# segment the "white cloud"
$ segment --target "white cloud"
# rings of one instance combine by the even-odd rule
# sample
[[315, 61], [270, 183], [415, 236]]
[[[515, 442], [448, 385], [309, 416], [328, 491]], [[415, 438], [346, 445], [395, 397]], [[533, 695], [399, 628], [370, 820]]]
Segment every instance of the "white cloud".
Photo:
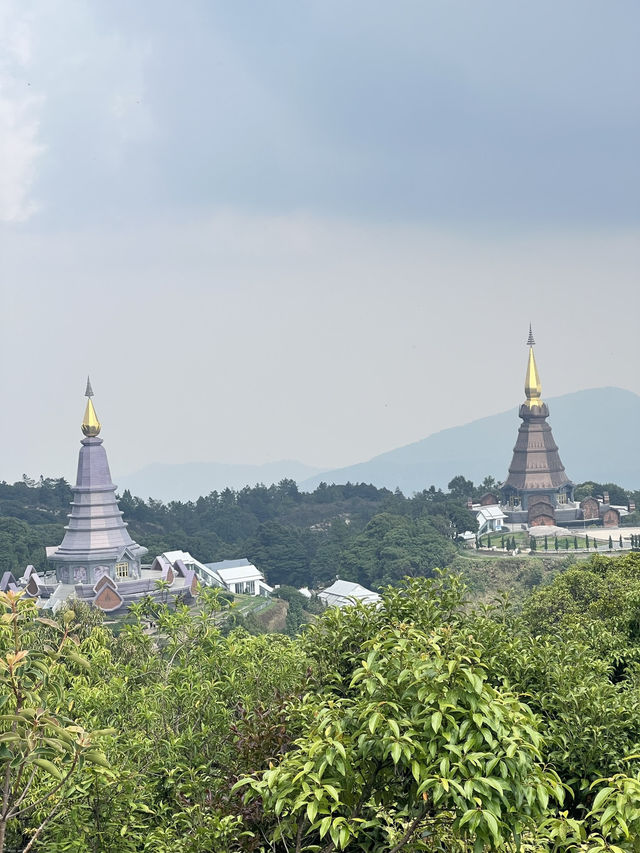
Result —
[[32, 192], [38, 161], [45, 149], [40, 139], [40, 112], [44, 99], [42, 94], [32, 90], [29, 74], [32, 62], [33, 48], [32, 18], [25, 5], [5, 0], [0, 7], [0, 31], [3, 50], [0, 56], [0, 174], [0, 222], [11, 223], [26, 221], [38, 208], [38, 203], [33, 197]]

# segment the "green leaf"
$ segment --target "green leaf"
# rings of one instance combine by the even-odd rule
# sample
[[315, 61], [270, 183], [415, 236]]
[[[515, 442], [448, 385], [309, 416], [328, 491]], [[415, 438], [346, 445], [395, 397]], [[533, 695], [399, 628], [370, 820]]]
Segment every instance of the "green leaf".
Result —
[[437, 733], [441, 725], [442, 721], [442, 713], [439, 711], [437, 711], [432, 714], [431, 719], [431, 726], [434, 732]]
[[325, 784], [324, 789], [329, 792], [329, 793], [336, 802], [340, 802], [340, 798], [337, 790], [334, 786], [329, 784]]
[[53, 628], [60, 630], [60, 626], [55, 621], [45, 617], [38, 617], [35, 621]]
[[58, 780], [62, 780], [62, 775], [59, 769], [50, 761], [46, 759], [40, 758], [36, 758], [31, 762], [42, 768], [56, 779]]
[[499, 840], [499, 834], [498, 823], [495, 816], [491, 812], [487, 810], [483, 810], [483, 815], [493, 837], [498, 844]]
[[[65, 656], [72, 661], [86, 670], [90, 670], [91, 667], [89, 662], [84, 658], [79, 655], [73, 651], [67, 651]], [[67, 611], [66, 615], [71, 611]]]
[[379, 722], [381, 718], [381, 714], [379, 712], [375, 712], [371, 717], [368, 724], [369, 729], [372, 734], [374, 733]]
[[101, 751], [95, 750], [90, 750], [84, 753], [83, 752], [83, 756], [88, 762], [107, 768], [111, 767], [105, 755]]
[[592, 808], [592, 812], [597, 811], [600, 806], [606, 798], [608, 794], [614, 790], [612, 787], [603, 787], [598, 793], [595, 798], [593, 802]]
[[391, 753], [394, 764], [397, 764], [401, 756], [402, 749], [400, 743], [396, 742], [391, 746]]

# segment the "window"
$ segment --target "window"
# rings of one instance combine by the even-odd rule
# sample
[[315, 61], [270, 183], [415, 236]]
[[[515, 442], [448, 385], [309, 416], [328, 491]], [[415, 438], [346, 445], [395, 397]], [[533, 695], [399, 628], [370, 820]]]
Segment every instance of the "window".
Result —
[[255, 595], [255, 584], [254, 580], [249, 582], [245, 583], [245, 594], [251, 595]]
[[121, 562], [115, 564], [115, 570], [116, 578], [127, 578], [129, 573], [129, 562]]

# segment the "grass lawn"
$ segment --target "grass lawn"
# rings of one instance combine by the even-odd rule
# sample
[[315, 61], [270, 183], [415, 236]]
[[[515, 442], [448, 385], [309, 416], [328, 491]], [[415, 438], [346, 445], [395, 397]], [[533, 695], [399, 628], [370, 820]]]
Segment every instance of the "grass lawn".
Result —
[[[483, 534], [480, 538], [480, 548], [495, 548], [499, 550], [503, 549], [507, 543], [515, 539], [516, 547], [523, 551], [528, 551], [530, 547], [530, 535], [525, 531], [517, 531], [513, 533], [504, 534], [500, 533]], [[558, 550], [566, 552], [577, 549], [582, 550], [587, 548], [587, 536], [589, 541], [588, 547], [590, 551], [600, 551], [605, 552], [609, 551], [608, 541], [600, 539], [595, 549], [593, 536], [568, 533], [558, 535]], [[548, 536], [546, 552], [555, 552], [555, 536]], [[536, 541], [536, 552], [545, 552], [545, 543], [544, 538], [538, 537]], [[617, 536], [612, 536], [614, 551], [619, 547], [619, 532]]]

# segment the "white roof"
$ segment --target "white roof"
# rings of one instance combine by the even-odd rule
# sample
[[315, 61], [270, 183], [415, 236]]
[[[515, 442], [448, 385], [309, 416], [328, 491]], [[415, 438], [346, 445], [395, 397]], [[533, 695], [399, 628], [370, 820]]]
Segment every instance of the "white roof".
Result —
[[477, 512], [477, 521], [486, 521], [494, 519], [502, 519], [506, 518], [506, 515], [498, 505], [489, 505], [483, 507]]
[[264, 576], [261, 571], [251, 564], [244, 565], [239, 567], [225, 568], [217, 568], [215, 564], [207, 564], [207, 568], [215, 572], [221, 577], [225, 584], [237, 582], [249, 581], [253, 580], [264, 581]]
[[341, 607], [353, 604], [353, 600], [361, 601], [364, 603], [374, 603], [380, 601], [381, 596], [357, 583], [341, 580], [336, 580], [331, 586], [319, 593], [319, 597], [328, 605]]

